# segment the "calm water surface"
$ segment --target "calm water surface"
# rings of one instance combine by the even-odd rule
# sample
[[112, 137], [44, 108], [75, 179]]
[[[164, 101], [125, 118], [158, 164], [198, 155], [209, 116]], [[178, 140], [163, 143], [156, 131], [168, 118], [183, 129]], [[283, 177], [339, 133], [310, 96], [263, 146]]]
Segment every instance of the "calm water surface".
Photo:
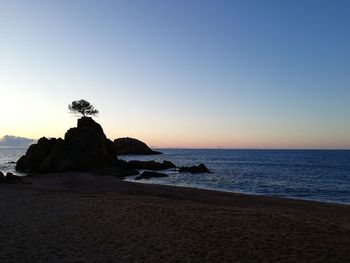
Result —
[[[142, 182], [181, 186], [186, 186], [254, 194], [331, 202], [350, 204], [350, 151], [302, 150], [191, 150], [167, 149], [162, 151], [164, 155], [146, 156], [127, 156], [122, 158], [128, 160], [134, 159], [141, 160], [150, 160], [154, 159], [158, 161], [169, 160], [173, 162], [178, 166], [194, 165], [202, 162], [214, 173], [208, 174], [180, 174], [173, 170], [167, 171], [170, 177], [162, 178], [155, 178], [148, 180], [142, 180]], [[132, 176], [127, 180], [133, 180]]]
[[[120, 159], [129, 160], [154, 160], [158, 161], [169, 160], [173, 162], [178, 166], [194, 165], [202, 162], [214, 173], [208, 174], [179, 174], [174, 168], [165, 172], [170, 176], [164, 178], [156, 178], [140, 181], [144, 183], [150, 183], [211, 189], [272, 196], [287, 197], [292, 198], [350, 204], [350, 151], [290, 150], [204, 150], [161, 149], [163, 155], [145, 156], [125, 156]], [[26, 149], [18, 149], [0, 148], [0, 171], [7, 172], [14, 172], [15, 164], [9, 162], [16, 161], [25, 153]], [[127, 179], [133, 181], [134, 176]]]
[[[15, 172], [15, 166], [16, 164], [12, 162], [16, 162], [22, 155], [24, 155], [27, 149], [28, 148], [0, 148], [0, 171], [4, 172], [2, 173], [11, 172]], [[25, 175], [23, 174], [16, 172], [17, 175]]]

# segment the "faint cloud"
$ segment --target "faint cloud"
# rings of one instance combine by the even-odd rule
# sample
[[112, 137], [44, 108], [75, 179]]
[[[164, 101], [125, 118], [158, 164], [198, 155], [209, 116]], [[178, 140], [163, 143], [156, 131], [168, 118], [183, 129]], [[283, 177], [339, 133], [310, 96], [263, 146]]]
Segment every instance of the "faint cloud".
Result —
[[1, 138], [0, 139], [0, 147], [9, 147], [20, 148], [24, 148], [28, 147], [33, 143], [36, 141], [33, 139], [28, 138], [20, 137], [10, 135], [6, 135]]

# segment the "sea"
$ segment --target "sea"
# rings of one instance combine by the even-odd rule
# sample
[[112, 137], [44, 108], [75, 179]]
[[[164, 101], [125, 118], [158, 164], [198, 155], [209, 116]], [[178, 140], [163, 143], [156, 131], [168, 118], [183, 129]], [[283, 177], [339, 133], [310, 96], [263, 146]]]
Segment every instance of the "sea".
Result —
[[27, 149], [28, 148], [12, 148], [0, 147], [0, 171], [6, 174], [7, 172], [11, 172], [17, 175], [24, 176], [27, 174], [16, 172], [15, 169], [16, 161], [23, 155], [24, 155]]
[[[123, 156], [123, 160], [154, 160], [159, 161], [168, 160], [173, 162], [178, 167], [196, 165], [203, 163], [213, 172], [208, 174], [199, 174], [179, 173], [174, 169], [166, 171], [168, 177], [146, 179], [135, 182], [200, 188], [240, 193], [319, 201], [346, 204], [350, 204], [350, 151], [334, 150], [234, 150], [212, 149], [158, 149], [163, 155], [143, 156]], [[131, 176], [127, 181], [136, 181]]]
[[[234, 150], [212, 149], [156, 149], [164, 153], [160, 155], [145, 156], [129, 155], [118, 158], [126, 160], [152, 160], [159, 161], [168, 160], [173, 162], [178, 167], [196, 165], [203, 163], [209, 168], [212, 173], [200, 174], [178, 173], [176, 169], [171, 169], [164, 171], [169, 177], [135, 180], [134, 176], [129, 177], [125, 180], [141, 183], [181, 186], [260, 195], [319, 201], [344, 204], [350, 204], [350, 151], [344, 150]], [[20, 175], [26, 175], [15, 172], [15, 162], [25, 153], [26, 149], [0, 148], [0, 171], [7, 172], [13, 172]]]

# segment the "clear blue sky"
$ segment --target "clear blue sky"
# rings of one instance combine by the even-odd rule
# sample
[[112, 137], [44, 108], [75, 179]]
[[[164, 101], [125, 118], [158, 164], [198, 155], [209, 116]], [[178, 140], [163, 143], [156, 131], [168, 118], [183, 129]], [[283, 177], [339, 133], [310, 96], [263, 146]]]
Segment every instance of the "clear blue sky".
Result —
[[101, 111], [98, 119], [111, 139], [124, 136], [134, 136], [153, 146], [164, 147], [291, 148], [350, 148], [350, 1], [330, 0], [252, 1], [205, 1], [201, 0], [155, 1], [11, 1], [0, 1], [0, 92], [2, 111], [0, 115], [0, 136], [7, 134], [36, 138], [46, 136], [62, 137], [66, 129], [76, 124], [76, 119], [68, 114], [67, 106], [73, 99], [87, 99]]

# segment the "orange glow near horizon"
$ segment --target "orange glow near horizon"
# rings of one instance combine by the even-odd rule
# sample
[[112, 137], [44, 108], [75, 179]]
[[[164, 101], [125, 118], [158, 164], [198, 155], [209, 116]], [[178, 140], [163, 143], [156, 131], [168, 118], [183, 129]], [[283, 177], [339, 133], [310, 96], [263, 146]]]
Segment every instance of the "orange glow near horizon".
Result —
[[[174, 129], [178, 125], [172, 125], [172, 127], [160, 126], [149, 126], [143, 129], [142, 128], [143, 123], [135, 125], [123, 125], [123, 127], [116, 127], [106, 119], [97, 120], [102, 126], [108, 138], [112, 140], [122, 137], [132, 137], [143, 141], [153, 148], [187, 148], [242, 149], [343, 149], [350, 149], [350, 145], [345, 132], [339, 133], [335, 137], [330, 139], [327, 133], [315, 135], [312, 131], [301, 133], [293, 133], [286, 131], [282, 133], [278, 131], [272, 132], [263, 127], [259, 129], [248, 129], [249, 133], [243, 129], [236, 129], [230, 132], [228, 129], [224, 131], [212, 129], [201, 129], [201, 133], [188, 127]], [[66, 116], [59, 119], [57, 115], [55, 124], [47, 125], [50, 118], [45, 117], [38, 120], [28, 119], [25, 121], [17, 122], [13, 121], [9, 123], [6, 130], [1, 131], [0, 137], [7, 135], [12, 135], [36, 139], [43, 137], [64, 137], [65, 132], [70, 128], [76, 126], [76, 118]]]
[[[132, 137], [140, 140], [144, 142], [152, 148], [177, 148], [210, 149], [350, 149], [350, 145], [341, 140], [325, 141], [321, 139], [314, 139], [306, 138], [298, 140], [291, 138], [288, 140], [275, 140], [266, 138], [263, 142], [255, 138], [243, 137], [237, 136], [234, 138], [204, 138], [206, 137], [199, 138], [195, 136], [188, 136], [185, 138], [182, 136], [178, 136], [175, 134], [164, 137], [154, 137], [149, 135], [145, 136], [141, 133], [132, 135], [119, 135], [115, 136], [107, 134], [107, 137], [112, 140], [122, 137]], [[44, 133], [30, 133], [24, 134], [13, 131], [0, 135], [0, 137], [7, 135], [11, 135], [29, 138], [38, 139], [42, 137], [64, 137], [64, 133], [55, 135], [43, 132]]]

